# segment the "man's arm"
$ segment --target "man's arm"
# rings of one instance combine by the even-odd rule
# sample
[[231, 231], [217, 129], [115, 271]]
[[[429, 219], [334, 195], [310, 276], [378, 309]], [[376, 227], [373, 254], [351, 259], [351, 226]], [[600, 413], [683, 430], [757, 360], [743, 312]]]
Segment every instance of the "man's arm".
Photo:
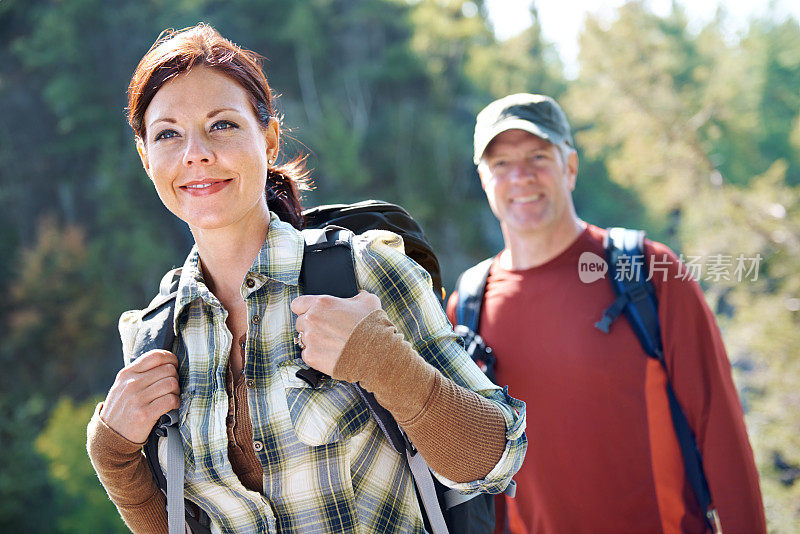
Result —
[[725, 534], [766, 532], [765, 518], [757, 471], [746, 431], [742, 409], [732, 377], [730, 365], [718, 326], [698, 284], [683, 274], [685, 270], [673, 252], [663, 245], [648, 243], [651, 261], [663, 262], [665, 255], [671, 265], [666, 273], [655, 273], [654, 282], [658, 291], [660, 321], [666, 361], [670, 379], [678, 399], [696, 436], [713, 502], [720, 518]]

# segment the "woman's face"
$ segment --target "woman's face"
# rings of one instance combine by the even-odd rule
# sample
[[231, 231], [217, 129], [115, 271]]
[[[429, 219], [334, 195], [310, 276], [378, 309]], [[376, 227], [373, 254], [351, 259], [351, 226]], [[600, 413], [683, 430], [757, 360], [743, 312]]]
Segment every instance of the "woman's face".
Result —
[[198, 66], [166, 83], [154, 96], [144, 115], [146, 138], [138, 141], [137, 146], [143, 165], [164, 205], [173, 213], [188, 224], [193, 232], [226, 228], [246, 230], [253, 223], [268, 221], [268, 212], [264, 193], [269, 160], [278, 152], [278, 122], [273, 118], [265, 129], [259, 122], [244, 89], [229, 77], [209, 67]]

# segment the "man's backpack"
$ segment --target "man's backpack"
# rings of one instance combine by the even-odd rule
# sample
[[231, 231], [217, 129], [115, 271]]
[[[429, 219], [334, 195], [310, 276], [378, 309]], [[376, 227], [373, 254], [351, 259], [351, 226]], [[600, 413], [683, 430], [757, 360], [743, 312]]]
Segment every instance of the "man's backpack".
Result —
[[[327, 294], [343, 298], [353, 297], [358, 292], [351, 242], [353, 235], [371, 229], [386, 229], [403, 236], [406, 254], [427, 270], [432, 278], [434, 292], [441, 296], [441, 279], [438, 262], [422, 230], [409, 214], [399, 206], [379, 201], [365, 201], [356, 204], [321, 206], [304, 212], [305, 228], [303, 234], [306, 242], [300, 279], [304, 294]], [[427, 465], [387, 410], [380, 406], [372, 394], [355, 384], [354, 386], [384, 434], [398, 453], [406, 456], [414, 479], [428, 530], [435, 534], [446, 533], [489, 534], [494, 529], [494, 504], [492, 495], [480, 493], [464, 495], [441, 484], [433, 477]], [[153, 429], [144, 448], [148, 464], [159, 487], [166, 492], [170, 534], [185, 533], [182, 518], [195, 534], [210, 532], [210, 520], [204, 512], [183, 499], [183, 455], [177, 413], [173, 411], [163, 416]], [[173, 322], [175, 300], [180, 271], [176, 269], [165, 275], [158, 295], [143, 313], [141, 327], [134, 346], [133, 358], [155, 348], [172, 349], [174, 341]], [[297, 376], [315, 387], [325, 375], [313, 369], [298, 370]], [[163, 473], [158, 457], [158, 445], [161, 437], [167, 437], [167, 475]], [[513, 495], [513, 483], [506, 492]]]
[[[620, 314], [624, 313], [647, 355], [657, 360], [666, 372], [658, 315], [658, 305], [655, 289], [645, 269], [644, 231], [621, 228], [609, 228], [604, 243], [609, 278], [616, 298], [594, 326], [606, 333]], [[478, 352], [472, 359], [480, 359], [488, 349], [493, 372], [494, 356], [478, 334], [481, 307], [489, 271], [493, 258], [489, 258], [461, 274], [456, 284], [457, 298], [456, 317], [458, 324], [455, 331], [464, 337], [467, 348]], [[667, 393], [672, 419], [684, 462], [685, 471], [704, 516], [707, 525], [713, 533], [719, 531], [718, 519], [712, 503], [701, 455], [692, 430], [669, 381], [667, 381]]]

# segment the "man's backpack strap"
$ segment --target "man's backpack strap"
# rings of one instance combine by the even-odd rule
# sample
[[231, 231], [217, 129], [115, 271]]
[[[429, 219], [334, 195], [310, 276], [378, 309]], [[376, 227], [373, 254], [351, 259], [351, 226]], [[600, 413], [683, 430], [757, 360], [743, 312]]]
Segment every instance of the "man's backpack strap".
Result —
[[[348, 230], [330, 225], [322, 229], [302, 230], [306, 242], [300, 278], [303, 294], [325, 294], [345, 298], [354, 297], [358, 292], [358, 285], [355, 272], [355, 263], [352, 251], [352, 241], [353, 233]], [[402, 431], [391, 414], [377, 402], [373, 394], [367, 391], [358, 384], [353, 387], [365, 403], [376, 423], [397, 452], [407, 458], [420, 498], [423, 509], [434, 534], [449, 534], [437, 496], [432, 476], [427, 464]], [[297, 376], [307, 382], [313, 387], [325, 375], [313, 369], [297, 371]]]
[[649, 278], [645, 260], [644, 231], [621, 228], [609, 228], [604, 243], [609, 270], [609, 278], [617, 298], [596, 326], [606, 333], [621, 311], [624, 312], [639, 340], [642, 347], [648, 355], [662, 361], [663, 355], [657, 301], [654, 287]]
[[455, 314], [456, 318], [456, 325], [453, 331], [464, 340], [465, 350], [480, 368], [493, 383], [498, 383], [494, 373], [495, 359], [492, 348], [487, 345], [478, 333], [480, 322], [480, 317], [489, 271], [494, 258], [488, 258], [462, 273], [457, 280], [455, 289], [457, 297]]
[[[658, 360], [669, 377], [664, 355], [659, 321], [657, 296], [647, 270], [643, 231], [616, 227], [608, 229], [604, 242], [604, 246], [609, 269], [608, 273], [616, 298], [614, 302], [604, 313], [600, 321], [594, 326], [607, 333], [620, 313], [624, 312], [643, 349], [649, 356]], [[673, 424], [683, 457], [686, 474], [704, 514], [705, 521], [713, 533], [717, 531], [716, 511], [711, 507], [711, 498], [702, 463], [702, 457], [692, 430], [675, 394], [669, 379], [666, 388]]]
[[456, 313], [456, 320], [458, 325], [463, 325], [473, 332], [478, 332], [480, 319], [480, 313], [486, 284], [491, 264], [494, 258], [488, 258], [467, 270], [460, 275], [456, 283], [457, 300]]
[[[211, 531], [188, 512], [184, 502], [184, 451], [179, 429], [179, 416], [177, 410], [173, 410], [162, 416], [151, 431], [144, 448], [146, 458], [151, 471], [158, 486], [167, 495], [168, 526], [170, 534], [185, 534], [185, 526], [187, 522], [194, 533], [199, 534]], [[175, 338], [174, 323], [175, 302], [180, 274], [180, 269], [173, 269], [162, 278], [159, 293], [142, 313], [141, 325], [135, 340], [132, 361], [153, 349], [173, 350]], [[161, 468], [158, 455], [158, 444], [161, 437], [167, 438], [167, 472], [165, 476]]]

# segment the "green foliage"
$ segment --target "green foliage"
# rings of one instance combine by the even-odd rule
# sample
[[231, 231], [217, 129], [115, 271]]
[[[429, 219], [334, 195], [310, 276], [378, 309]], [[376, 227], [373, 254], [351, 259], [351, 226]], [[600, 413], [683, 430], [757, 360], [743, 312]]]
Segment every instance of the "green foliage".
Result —
[[0, 378], [0, 527], [0, 531], [115, 531], [121, 524], [89, 468], [83, 449], [85, 423], [93, 405], [70, 401], [105, 392], [122, 360], [113, 322], [122, 310], [144, 305], [164, 271], [181, 262], [192, 242], [185, 227], [162, 207], [138, 161], [124, 117], [125, 89], [135, 65], [162, 29], [206, 21], [240, 44], [260, 52], [284, 121], [285, 159], [308, 150], [317, 188], [305, 200], [308, 205], [374, 197], [402, 203], [420, 220], [440, 256], [447, 287], [461, 270], [498, 250], [502, 242], [471, 161], [474, 114], [493, 98], [516, 92], [542, 92], [558, 97], [574, 125], [581, 163], [575, 201], [580, 215], [593, 224], [639, 226], [687, 255], [762, 255], [758, 280], [739, 283], [734, 280], [703, 281], [710, 302], [717, 309], [743, 400], [758, 462], [771, 531], [788, 532], [800, 519], [800, 483], [790, 483], [776, 458], [800, 466], [797, 414], [799, 272], [800, 95], [800, 28], [796, 20], [755, 19], [735, 43], [723, 35], [724, 14], [694, 32], [677, 6], [667, 18], [654, 15], [643, 1], [627, 2], [609, 24], [589, 16], [581, 40], [579, 78], [567, 84], [552, 46], [544, 40], [534, 6], [532, 28], [502, 43], [494, 37], [481, 3], [456, 0], [204, 0], [126, 2], [120, 0], [2, 0], [0, 6], [0, 232], [0, 362], [7, 371]]
[[[83, 234], [77, 227], [58, 228], [53, 219], [42, 219], [37, 242], [34, 247], [22, 251], [17, 275], [11, 284], [5, 312], [9, 330], [5, 338], [0, 357], [4, 365], [15, 367], [15, 374], [5, 374], [0, 381], [3, 392], [21, 394], [26, 387], [34, 384], [45, 391], [70, 391], [74, 394], [85, 394], [91, 387], [93, 370], [85, 364], [86, 356], [105, 339], [113, 319], [107, 308], [102, 307], [101, 290], [96, 284]], [[35, 347], [41, 358], [29, 358], [31, 347]], [[42, 358], [47, 359], [47, 364], [42, 366]]]
[[800, 157], [792, 146], [792, 132], [796, 127], [800, 118], [800, 93], [796, 90], [800, 85], [800, 27], [794, 19], [779, 23], [765, 20], [755, 23], [748, 34], [748, 45], [756, 48], [762, 54], [760, 67], [764, 83], [759, 104], [761, 120], [758, 142], [759, 148], [768, 163], [779, 158], [788, 158], [787, 180], [794, 184], [800, 183]]
[[77, 405], [68, 397], [59, 400], [53, 409], [46, 426], [35, 442], [35, 450], [47, 459], [49, 467], [49, 473], [56, 489], [56, 505], [59, 511], [54, 530], [63, 534], [92, 532], [121, 533], [128, 532], [117, 511], [98, 482], [97, 477], [86, 454], [86, 427], [100, 398], [88, 401]]
[[496, 98], [519, 92], [530, 92], [550, 95], [558, 99], [567, 88], [561, 71], [563, 67], [552, 45], [545, 42], [541, 33], [541, 28], [536, 10], [533, 8], [533, 23], [531, 27], [506, 41], [485, 43], [473, 47], [467, 67], [467, 73], [478, 89]]
[[33, 448], [33, 443], [46, 418], [48, 407], [42, 395], [36, 393], [22, 397], [13, 397], [5, 394], [0, 395], [0, 410], [4, 416], [0, 420], [0, 484], [0, 532], [50, 532], [52, 523], [56, 521], [57, 515], [53, 505], [54, 500], [53, 491], [49, 481], [46, 464]]
[[640, 3], [632, 2], [620, 8], [619, 19], [607, 30], [597, 21], [589, 18], [581, 38], [580, 77], [571, 87], [565, 103], [578, 128], [588, 127], [576, 139], [590, 158], [602, 157], [611, 179], [623, 187], [635, 189], [651, 214], [665, 224], [667, 216], [693, 198], [707, 183], [711, 167], [698, 129], [705, 123], [707, 113], [703, 106], [702, 85], [698, 83], [696, 71], [706, 69], [706, 62], [688, 36], [684, 17], [678, 11], [665, 20], [653, 15]]
[[759, 469], [768, 519], [778, 532], [792, 532], [786, 527], [800, 520], [800, 485], [787, 480], [785, 471], [776, 467], [776, 456], [790, 465], [800, 465], [800, 422], [796, 410], [800, 401], [794, 377], [800, 376], [800, 362], [796, 350], [800, 340], [800, 319], [798, 315], [800, 288], [796, 277], [800, 264], [800, 188], [786, 184], [786, 163], [780, 159], [764, 174], [753, 178], [748, 187], [727, 186], [711, 192], [687, 209], [683, 231], [687, 234], [684, 240], [694, 251], [707, 257], [717, 254], [729, 254], [760, 258], [758, 271], [745, 279], [719, 280], [707, 289], [707, 296], [716, 307], [732, 310], [723, 317], [721, 324], [731, 360], [741, 371], [736, 374], [747, 409], [747, 421]]

